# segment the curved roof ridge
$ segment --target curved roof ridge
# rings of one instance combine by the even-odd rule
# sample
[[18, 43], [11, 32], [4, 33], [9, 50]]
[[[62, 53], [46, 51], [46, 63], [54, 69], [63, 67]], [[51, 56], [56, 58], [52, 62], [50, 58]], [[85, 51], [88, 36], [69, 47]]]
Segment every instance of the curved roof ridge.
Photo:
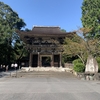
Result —
[[33, 25], [33, 29], [35, 27], [59, 27], [60, 29], [60, 26], [51, 26], [39, 25]]

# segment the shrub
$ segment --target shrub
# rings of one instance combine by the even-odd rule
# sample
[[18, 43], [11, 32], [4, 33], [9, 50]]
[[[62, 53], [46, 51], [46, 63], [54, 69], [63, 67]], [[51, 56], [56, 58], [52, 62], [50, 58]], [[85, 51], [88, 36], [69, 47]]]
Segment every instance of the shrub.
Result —
[[75, 70], [73, 71], [80, 72], [84, 72], [85, 68], [84, 64], [80, 63], [77, 63], [75, 64], [73, 69]]
[[77, 59], [73, 61], [73, 64], [76, 65], [77, 63], [81, 63], [83, 62], [79, 59]]
[[73, 61], [74, 67], [73, 66], [74, 71], [79, 72], [84, 72], [85, 68], [85, 66], [80, 59], [77, 59]]
[[98, 65], [98, 72], [100, 72], [100, 57], [98, 57], [96, 58]]

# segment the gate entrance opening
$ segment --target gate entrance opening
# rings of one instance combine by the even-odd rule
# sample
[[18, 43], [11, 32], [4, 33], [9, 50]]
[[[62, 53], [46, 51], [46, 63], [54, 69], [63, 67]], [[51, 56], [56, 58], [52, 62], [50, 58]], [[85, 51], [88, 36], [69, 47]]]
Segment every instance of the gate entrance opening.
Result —
[[42, 66], [45, 67], [50, 67], [51, 65], [51, 57], [42, 57]]

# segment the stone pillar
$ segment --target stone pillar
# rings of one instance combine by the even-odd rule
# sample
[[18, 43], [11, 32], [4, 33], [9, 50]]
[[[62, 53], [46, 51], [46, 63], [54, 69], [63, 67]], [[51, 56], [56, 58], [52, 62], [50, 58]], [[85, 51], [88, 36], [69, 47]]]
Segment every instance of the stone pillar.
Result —
[[62, 67], [62, 55], [60, 51], [60, 67]]
[[38, 67], [40, 67], [40, 52], [38, 52]]
[[32, 53], [30, 51], [29, 63], [29, 67], [32, 67]]
[[40, 56], [40, 67], [42, 67], [42, 56]]
[[52, 60], [51, 64], [51, 67], [54, 67], [54, 54], [52, 52], [52, 57], [51, 62]]

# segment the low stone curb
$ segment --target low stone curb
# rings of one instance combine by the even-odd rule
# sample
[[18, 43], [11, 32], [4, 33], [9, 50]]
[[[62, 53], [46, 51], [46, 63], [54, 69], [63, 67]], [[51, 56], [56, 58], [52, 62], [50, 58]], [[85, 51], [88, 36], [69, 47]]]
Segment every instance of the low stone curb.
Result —
[[100, 80], [100, 73], [81, 73], [73, 72], [73, 74], [82, 80]]

